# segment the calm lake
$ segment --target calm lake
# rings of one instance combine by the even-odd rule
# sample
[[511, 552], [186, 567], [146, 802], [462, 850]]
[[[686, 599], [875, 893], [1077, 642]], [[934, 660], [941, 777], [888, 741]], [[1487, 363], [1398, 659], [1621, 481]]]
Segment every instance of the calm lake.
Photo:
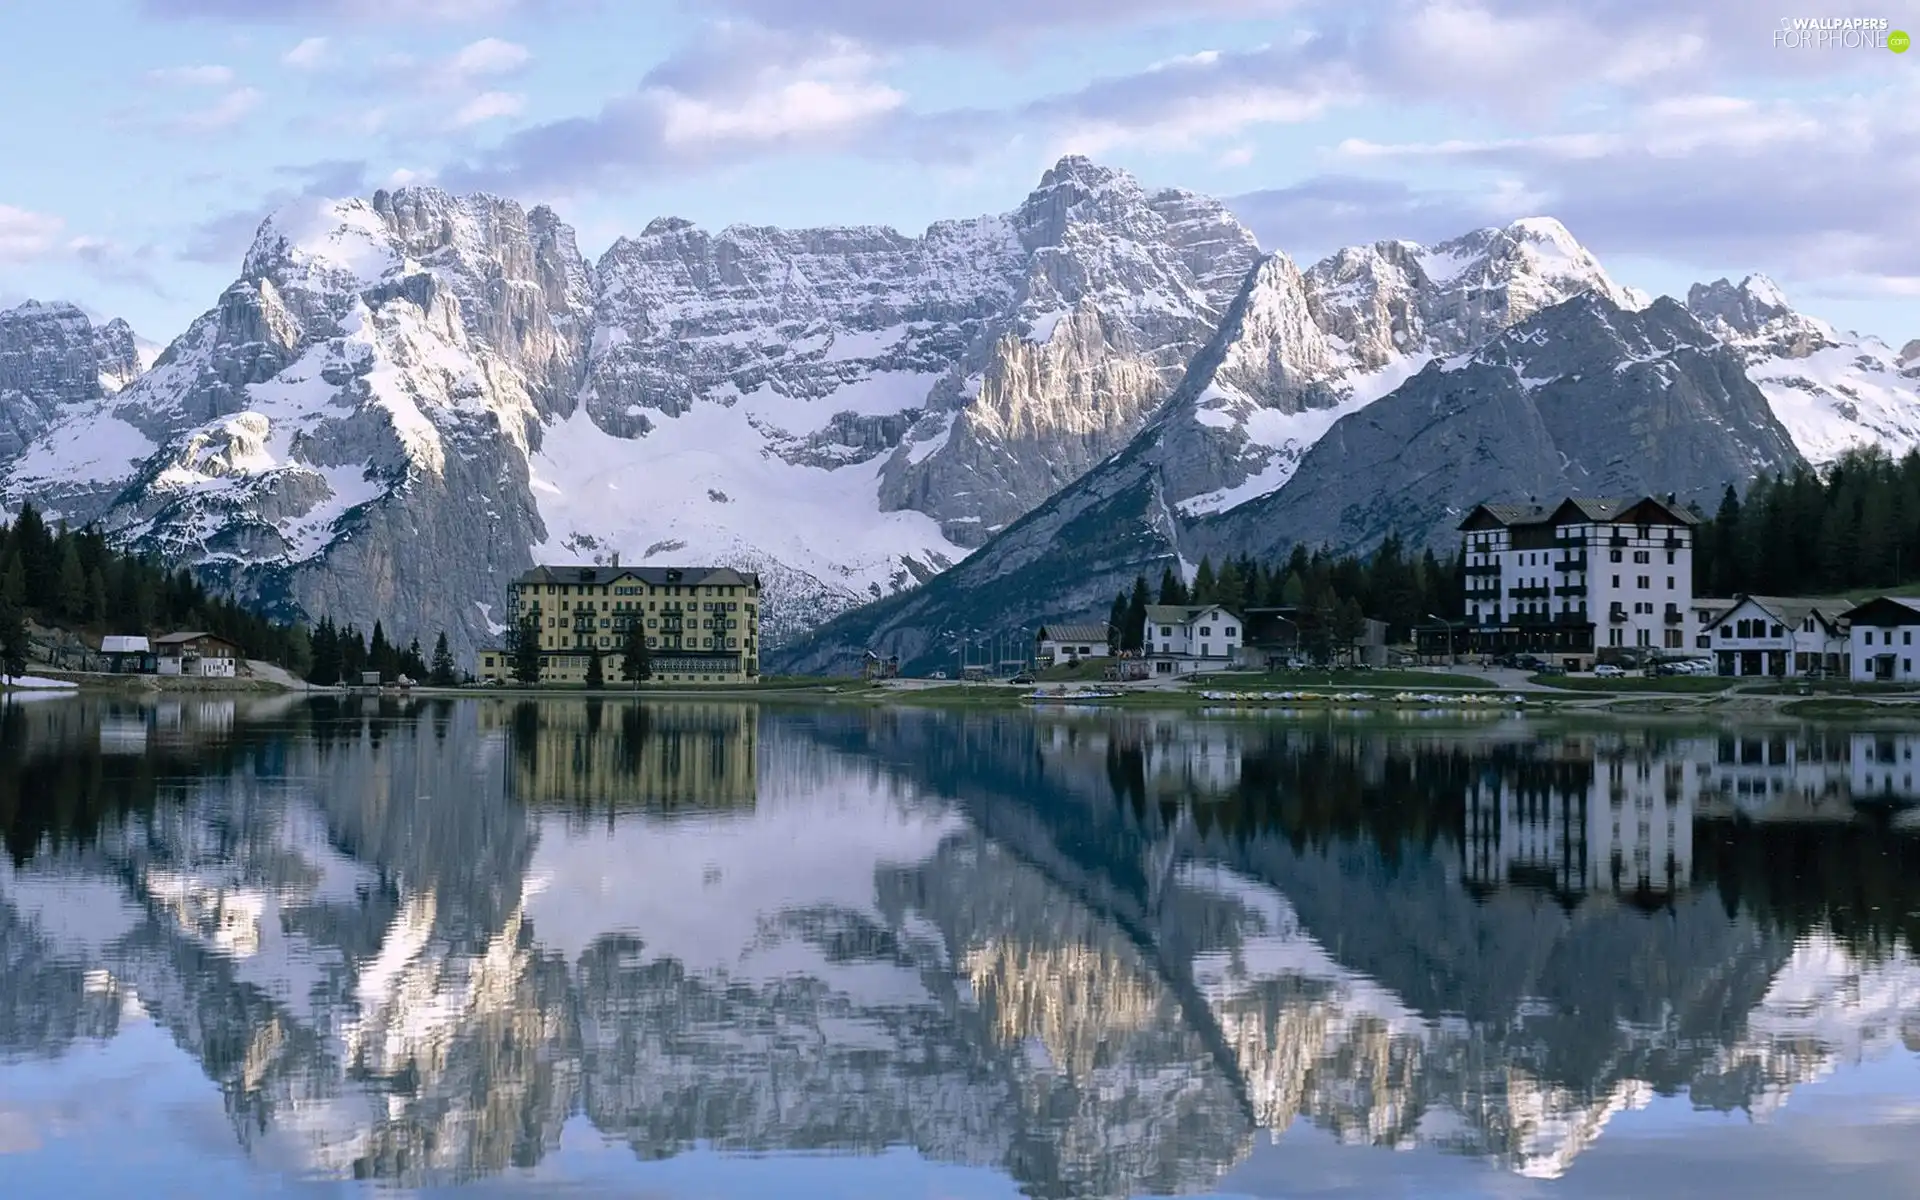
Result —
[[287, 699], [272, 701], [51, 699], [0, 705], [0, 1193], [9, 1197], [339, 1195], [381, 1187], [463, 1196], [1065, 1198], [1157, 1195], [1413, 1197], [1920, 1196], [1920, 732], [1786, 725], [1569, 724], [1405, 713], [1236, 718], [1126, 711], [992, 712], [706, 703]]

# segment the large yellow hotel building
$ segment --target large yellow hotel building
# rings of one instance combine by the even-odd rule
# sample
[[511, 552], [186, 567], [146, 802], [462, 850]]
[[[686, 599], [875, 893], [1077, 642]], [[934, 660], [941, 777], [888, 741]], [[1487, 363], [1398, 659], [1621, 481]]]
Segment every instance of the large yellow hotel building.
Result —
[[[727, 567], [633, 567], [593, 566], [538, 566], [521, 575], [513, 586], [508, 616], [513, 631], [530, 615], [539, 629], [543, 682], [584, 683], [592, 649], [601, 651], [603, 671], [608, 687], [621, 687], [622, 647], [630, 622], [643, 622], [651, 659], [650, 684], [746, 683], [759, 676], [759, 578]], [[511, 680], [514, 652], [503, 647], [480, 652], [480, 678]]]

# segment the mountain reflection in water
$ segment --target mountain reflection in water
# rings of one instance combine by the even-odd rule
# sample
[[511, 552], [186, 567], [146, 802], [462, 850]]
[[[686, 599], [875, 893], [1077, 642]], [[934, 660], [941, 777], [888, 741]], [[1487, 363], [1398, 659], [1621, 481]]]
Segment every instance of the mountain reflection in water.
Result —
[[915, 1151], [930, 1160], [992, 1169], [1034, 1197], [1102, 1197], [1205, 1189], [1248, 1154], [1257, 1134], [1309, 1122], [1347, 1144], [1436, 1148], [1540, 1178], [1564, 1174], [1616, 1114], [1663, 1094], [1762, 1116], [1839, 1064], [1920, 1050], [1920, 839], [1910, 765], [1919, 736], [1820, 730], [1557, 729], [1502, 718], [1473, 722], [1214, 721], [1172, 716], [765, 708], [747, 703], [646, 704], [615, 696], [593, 701], [188, 701], [156, 707], [67, 700], [0, 706], [0, 1058], [39, 1062], [152, 1021], [217, 1085], [234, 1137], [263, 1171], [445, 1185], [534, 1168], [579, 1119], [644, 1161], [687, 1152]]

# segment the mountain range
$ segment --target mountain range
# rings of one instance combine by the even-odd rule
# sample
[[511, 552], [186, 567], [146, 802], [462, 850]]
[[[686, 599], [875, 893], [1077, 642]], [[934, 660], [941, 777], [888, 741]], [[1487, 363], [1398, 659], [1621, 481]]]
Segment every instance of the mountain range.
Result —
[[1695, 286], [1682, 303], [1621, 287], [1558, 221], [1533, 217], [1429, 246], [1396, 240], [1345, 249], [1307, 267], [1271, 252], [1220, 202], [1068, 156], [1011, 213], [934, 224], [917, 238], [879, 227], [703, 230], [684, 218], [660, 217], [589, 262], [552, 209], [422, 187], [291, 205], [263, 222], [232, 286], [155, 359], [121, 321], [98, 325], [74, 306], [32, 303], [0, 313], [0, 501], [37, 503], [70, 522], [100, 521], [121, 542], [181, 561], [271, 612], [423, 632], [445, 627], [460, 652], [497, 639], [508, 581], [534, 561], [723, 562], [761, 572], [773, 665], [821, 670], [876, 642], [915, 660], [954, 634], [1101, 611], [1138, 570], [1302, 542], [1364, 551], [1390, 532], [1444, 546], [1454, 514], [1484, 497], [1643, 490], [1709, 499], [1759, 472], [1830, 462], [1852, 445], [1920, 446], [1920, 341], [1899, 350], [1798, 313], [1764, 277]]

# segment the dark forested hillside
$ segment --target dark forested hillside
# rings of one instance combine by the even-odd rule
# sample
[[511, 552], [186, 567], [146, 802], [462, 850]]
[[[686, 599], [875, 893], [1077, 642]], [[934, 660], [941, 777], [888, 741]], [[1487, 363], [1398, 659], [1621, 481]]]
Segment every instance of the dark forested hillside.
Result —
[[25, 620], [70, 630], [141, 635], [188, 629], [213, 633], [240, 646], [248, 657], [280, 663], [296, 670], [304, 669], [309, 652], [307, 635], [301, 627], [276, 623], [252, 612], [228, 598], [211, 594], [185, 570], [169, 570], [151, 559], [116, 552], [96, 528], [49, 527], [34, 507], [26, 504], [10, 525], [0, 525], [0, 641], [20, 641]]
[[1895, 587], [1920, 576], [1920, 452], [1895, 460], [1875, 448], [1849, 453], [1821, 474], [1808, 469], [1758, 478], [1742, 498], [1729, 487], [1717, 511], [1702, 525], [1695, 561], [1695, 592], [1701, 595], [1729, 597], [1742, 593], [1766, 595], [1816, 595]]

